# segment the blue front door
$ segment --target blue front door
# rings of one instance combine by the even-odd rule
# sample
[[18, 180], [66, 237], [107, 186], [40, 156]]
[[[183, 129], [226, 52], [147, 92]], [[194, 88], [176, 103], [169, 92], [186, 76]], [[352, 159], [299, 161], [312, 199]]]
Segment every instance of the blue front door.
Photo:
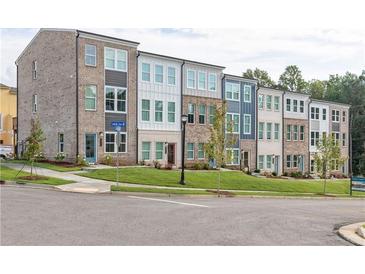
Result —
[[96, 163], [96, 134], [85, 134], [85, 157], [87, 162], [92, 163]]

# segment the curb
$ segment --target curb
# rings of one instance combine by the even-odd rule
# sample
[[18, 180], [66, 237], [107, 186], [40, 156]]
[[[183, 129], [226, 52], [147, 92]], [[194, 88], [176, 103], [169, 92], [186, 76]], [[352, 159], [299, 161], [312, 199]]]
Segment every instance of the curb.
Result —
[[365, 246], [365, 238], [363, 238], [357, 234], [357, 230], [360, 226], [365, 224], [365, 222], [362, 222], [353, 224], [343, 226], [339, 228], [338, 233], [342, 238], [350, 242], [355, 245], [360, 246]]

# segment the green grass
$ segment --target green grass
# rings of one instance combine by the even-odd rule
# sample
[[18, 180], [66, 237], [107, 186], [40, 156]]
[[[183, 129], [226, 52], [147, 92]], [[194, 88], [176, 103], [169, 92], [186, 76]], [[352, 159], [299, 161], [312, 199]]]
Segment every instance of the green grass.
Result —
[[[44, 168], [52, 170], [61, 172], [76, 171], [80, 171], [81, 169], [81, 167], [67, 167], [53, 164], [49, 163], [39, 162], [37, 162], [33, 164], [37, 167]], [[7, 160], [6, 163], [10, 163], [25, 164], [29, 165], [29, 162], [24, 160]]]
[[[185, 174], [186, 182], [185, 186], [178, 184], [180, 177], [180, 171], [163, 170], [143, 167], [145, 168], [124, 168], [120, 170], [120, 174], [121, 182], [137, 184], [177, 187], [217, 189], [218, 171], [187, 171]], [[247, 175], [241, 172], [231, 171], [221, 172], [222, 176], [221, 189], [260, 191], [267, 191], [293, 193], [322, 193], [323, 189], [323, 182], [312, 180], [293, 180], [277, 179], [259, 178]], [[327, 186], [327, 193], [338, 194], [349, 194], [349, 179], [333, 181], [329, 180]], [[88, 172], [80, 175], [87, 177], [115, 181], [116, 175], [116, 169], [105, 169]], [[354, 195], [365, 196], [365, 193], [354, 193]]]
[[[72, 183], [72, 181], [65, 180], [51, 177], [49, 177], [41, 176], [45, 178], [44, 179], [36, 180], [31, 180], [21, 179], [19, 178], [15, 179], [16, 174], [17, 175], [18, 171], [1, 165], [0, 170], [0, 180], [9, 181], [15, 181], [29, 183], [37, 184], [56, 185], [60, 185]], [[29, 174], [31, 173], [21, 171], [18, 176], [18, 177], [27, 176], [31, 175]]]

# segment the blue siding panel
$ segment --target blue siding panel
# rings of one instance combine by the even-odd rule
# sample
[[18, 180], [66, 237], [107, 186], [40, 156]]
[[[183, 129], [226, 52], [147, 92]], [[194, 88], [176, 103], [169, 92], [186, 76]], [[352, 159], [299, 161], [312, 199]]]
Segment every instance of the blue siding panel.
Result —
[[[256, 85], [254, 84], [242, 81], [241, 84], [241, 94], [240, 98], [241, 108], [241, 139], [246, 139], [253, 140], [255, 139], [256, 127]], [[243, 134], [243, 130], [244, 114], [250, 114], [251, 116], [251, 134]], [[244, 102], [244, 86], [247, 85], [251, 86], [251, 101], [249, 104], [248, 102]]]

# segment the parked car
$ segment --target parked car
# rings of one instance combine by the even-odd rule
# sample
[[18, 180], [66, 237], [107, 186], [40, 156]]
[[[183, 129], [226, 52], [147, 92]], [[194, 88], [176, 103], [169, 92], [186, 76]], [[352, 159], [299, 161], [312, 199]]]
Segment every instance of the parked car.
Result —
[[0, 145], [0, 158], [5, 159], [9, 159], [13, 158], [13, 148], [12, 146], [8, 146]]

